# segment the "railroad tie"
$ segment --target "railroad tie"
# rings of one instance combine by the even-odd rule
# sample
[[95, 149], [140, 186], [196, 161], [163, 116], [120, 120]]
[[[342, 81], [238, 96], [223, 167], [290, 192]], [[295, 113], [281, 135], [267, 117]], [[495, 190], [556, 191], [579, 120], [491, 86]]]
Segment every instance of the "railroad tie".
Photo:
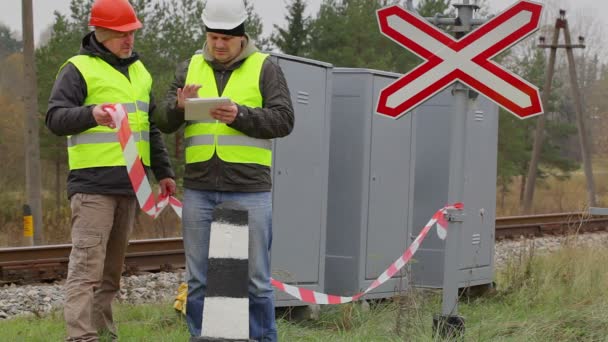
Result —
[[214, 210], [210, 233], [209, 254], [207, 278], [207, 285], [202, 323], [202, 334], [200, 338], [192, 338], [191, 341], [217, 342], [222, 341], [249, 341], [248, 257], [248, 243], [249, 239], [248, 212], [245, 208], [234, 202], [223, 202]]

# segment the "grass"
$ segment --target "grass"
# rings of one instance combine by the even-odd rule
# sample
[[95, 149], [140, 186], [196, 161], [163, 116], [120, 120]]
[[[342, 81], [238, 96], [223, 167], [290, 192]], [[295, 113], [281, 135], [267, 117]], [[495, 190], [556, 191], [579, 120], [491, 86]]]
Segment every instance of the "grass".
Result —
[[[22, 203], [24, 203], [23, 193], [14, 191], [12, 192], [0, 192], [0, 247], [10, 247], [25, 246], [25, 241], [23, 237], [23, 212]], [[70, 208], [67, 199], [57, 206], [52, 194], [44, 193], [43, 208], [48, 208], [43, 214], [44, 229], [43, 240], [45, 245], [70, 243]], [[166, 208], [155, 221], [142, 211], [138, 211], [131, 239], [145, 239], [175, 237], [181, 236], [181, 225], [179, 219], [172, 209]]]
[[[558, 180], [551, 176], [546, 179], [539, 182], [535, 189], [532, 209], [532, 213], [540, 214], [545, 213], [574, 212], [583, 210], [587, 205], [586, 179], [583, 173], [575, 172], [568, 179], [562, 180]], [[517, 177], [513, 182], [504, 198], [501, 198], [500, 189], [497, 189], [497, 216], [508, 216], [521, 215], [519, 198], [520, 194], [521, 177]], [[596, 177], [595, 181], [598, 204], [604, 203], [608, 204], [608, 182], [601, 178]]]
[[[185, 327], [185, 321], [168, 304], [161, 304], [134, 306], [121, 304], [115, 306], [114, 318], [118, 325], [120, 341], [187, 341], [189, 337]], [[62, 341], [66, 337], [62, 311], [55, 311], [42, 318], [28, 317], [18, 318], [0, 322], [0, 329], [4, 330], [2, 336], [2, 341], [24, 341], [33, 342]]]
[[[575, 212], [587, 209], [588, 202], [587, 197], [587, 188], [585, 175], [582, 168], [571, 173], [570, 177], [563, 179], [559, 179], [554, 176], [550, 176], [543, 180], [537, 179], [534, 195], [534, 199], [532, 207], [532, 213], [540, 214], [544, 213]], [[501, 188], [497, 186], [497, 217], [506, 216], [521, 215], [520, 208], [520, 200], [522, 177], [515, 177], [504, 195], [501, 192]], [[608, 169], [608, 158], [594, 158], [592, 169], [593, 168], [596, 197], [598, 206], [608, 206], [608, 179], [605, 175]]]
[[497, 274], [498, 292], [491, 298], [482, 298], [472, 305], [463, 306], [463, 312], [473, 322], [481, 338], [475, 340], [488, 341], [608, 341], [608, 252], [570, 245], [552, 254], [525, 258], [517, 264], [509, 266]]
[[[465, 341], [608, 341], [608, 250], [579, 247], [572, 243], [554, 253], [539, 255], [528, 254], [512, 260], [496, 274], [497, 289], [483, 297], [472, 298], [462, 297], [460, 301], [460, 314], [466, 318], [466, 330]], [[431, 324], [433, 314], [440, 312], [440, 292], [409, 289], [396, 299], [379, 302], [372, 302], [369, 308], [358, 303], [323, 307], [319, 319], [314, 321], [295, 322], [286, 318], [288, 314], [278, 314], [279, 337], [281, 341], [349, 341], [434, 341]], [[183, 318], [175, 313], [168, 302], [162, 304], [134, 306], [122, 304], [116, 305], [115, 318], [119, 326], [120, 341], [186, 341], [188, 336]], [[3, 341], [58, 341], [63, 338], [64, 330], [61, 312], [55, 312], [41, 318], [23, 317], [0, 322]]]

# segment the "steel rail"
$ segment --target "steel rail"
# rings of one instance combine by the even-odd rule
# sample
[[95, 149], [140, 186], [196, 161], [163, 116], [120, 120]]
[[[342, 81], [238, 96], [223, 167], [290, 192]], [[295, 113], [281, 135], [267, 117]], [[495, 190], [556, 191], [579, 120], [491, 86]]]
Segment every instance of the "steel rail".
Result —
[[496, 239], [515, 238], [522, 236], [537, 236], [589, 232], [607, 230], [608, 226], [608, 216], [592, 216], [584, 212], [572, 212], [565, 213], [534, 215], [501, 217], [496, 219], [495, 230], [495, 235]]
[[[53, 245], [28, 247], [0, 248], [0, 282], [9, 282], [24, 283], [36, 281], [52, 281], [64, 278], [67, 274], [67, 267], [72, 244]], [[182, 238], [162, 239], [133, 240], [129, 242], [125, 259], [125, 273], [134, 275], [138, 272], [163, 270], [168, 271], [185, 267], [185, 261]]]
[[[65, 278], [71, 249], [71, 244], [26, 247], [0, 248], [0, 283], [27, 283], [43, 281], [53, 281]], [[587, 213], [577, 212], [566, 213], [501, 217], [497, 218], [495, 224], [495, 236], [497, 240], [525, 237], [532, 237], [607, 230], [608, 226], [608, 216], [591, 216]], [[182, 237], [173, 238], [138, 240], [129, 241], [125, 262], [125, 274], [136, 274], [140, 272], [169, 271], [185, 268], [185, 261]]]

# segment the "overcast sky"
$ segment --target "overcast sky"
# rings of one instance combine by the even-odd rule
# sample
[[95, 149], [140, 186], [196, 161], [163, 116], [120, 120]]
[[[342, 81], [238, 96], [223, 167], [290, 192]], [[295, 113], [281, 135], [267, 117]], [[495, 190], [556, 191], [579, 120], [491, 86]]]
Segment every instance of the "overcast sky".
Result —
[[[58, 11], [68, 15], [70, 0], [33, 0], [34, 8], [34, 19], [35, 39], [37, 40], [41, 32], [52, 23], [54, 18], [53, 12]], [[273, 24], [283, 25], [286, 12], [285, 0], [254, 0], [254, 7], [257, 13], [261, 15], [264, 25], [264, 36], [271, 32]], [[604, 0], [553, 0], [551, 1], [561, 3], [564, 7], [572, 9], [576, 6], [576, 10], [582, 13], [589, 13], [595, 15], [604, 27], [608, 30], [608, 1]], [[0, 0], [0, 21], [15, 31], [21, 31], [21, 0]], [[516, 2], [516, 0], [487, 0], [493, 11], [498, 11], [502, 10]], [[307, 9], [310, 14], [316, 14], [320, 6], [321, 0], [307, 0]], [[461, 3], [461, 0], [455, 0], [451, 1]], [[414, 0], [414, 4], [418, 1]]]

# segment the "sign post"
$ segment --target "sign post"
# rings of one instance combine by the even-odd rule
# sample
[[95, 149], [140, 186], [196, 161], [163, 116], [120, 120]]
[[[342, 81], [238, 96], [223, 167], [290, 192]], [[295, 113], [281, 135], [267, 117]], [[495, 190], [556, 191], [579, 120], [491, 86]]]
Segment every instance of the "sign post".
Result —
[[[524, 119], [544, 113], [538, 88], [490, 60], [538, 29], [543, 5], [530, 1], [520, 1], [487, 22], [473, 18], [474, 11], [480, 8], [466, 0], [461, 4], [454, 4], [458, 12], [458, 18], [428, 18], [428, 21], [397, 6], [393, 6], [378, 10], [377, 15], [382, 33], [426, 61], [381, 91], [377, 107], [377, 113], [397, 119], [447, 87], [453, 85], [452, 92], [456, 104], [451, 132], [450, 171], [447, 203], [463, 202], [465, 179], [466, 124], [472, 89], [482, 94], [520, 118]], [[464, 336], [464, 318], [458, 315], [459, 263], [460, 234], [465, 215], [452, 212], [448, 214], [449, 224], [444, 256], [442, 312], [433, 318], [434, 332], [445, 338], [460, 339]], [[431, 24], [451, 26], [455, 37], [451, 37]], [[473, 31], [475, 24], [481, 26]]]

